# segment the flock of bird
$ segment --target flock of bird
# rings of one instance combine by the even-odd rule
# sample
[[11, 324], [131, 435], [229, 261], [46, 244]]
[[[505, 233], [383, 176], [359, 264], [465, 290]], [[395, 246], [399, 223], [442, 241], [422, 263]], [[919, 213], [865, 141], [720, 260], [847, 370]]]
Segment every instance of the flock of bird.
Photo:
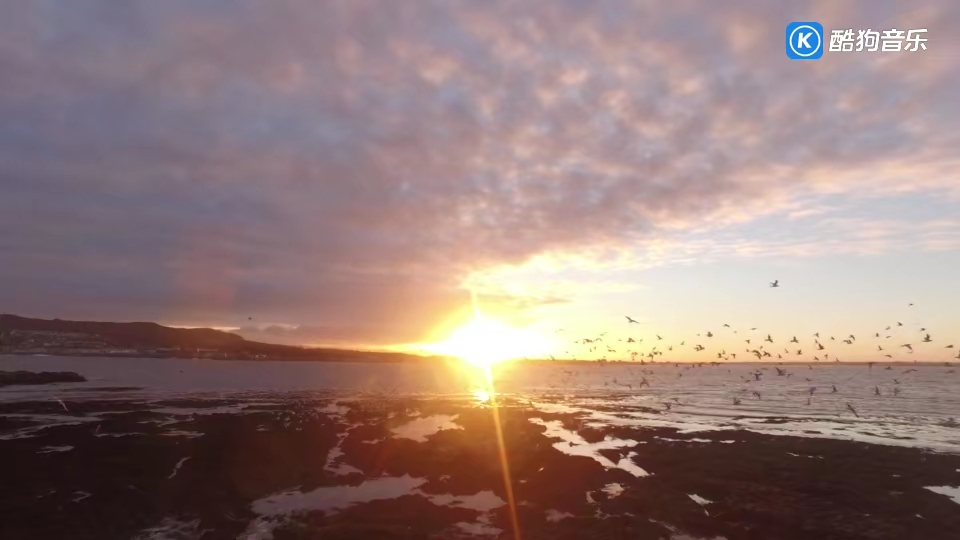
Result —
[[[710, 359], [688, 363], [676, 376], [683, 377], [683, 371], [708, 365], [715, 366], [731, 361], [750, 360], [769, 362], [798, 362], [811, 370], [816, 362], [842, 363], [839, 353], [842, 349], [863, 342], [853, 334], [838, 337], [817, 332], [802, 339], [795, 335], [775, 338], [770, 333], [759, 332], [757, 328], [737, 329], [724, 322], [716, 335], [711, 329], [697, 334], [696, 339], [668, 340], [656, 333], [645, 338], [629, 336], [614, 339], [606, 332], [593, 336], [571, 340], [585, 356], [600, 356], [601, 365], [611, 362], [640, 367], [640, 375], [625, 382], [614, 379], [605, 383], [628, 388], [632, 390], [651, 386], [646, 376], [654, 373], [648, 369], [652, 363], [673, 364], [679, 369], [682, 363], [697, 359], [697, 355], [709, 355]], [[865, 339], [874, 341], [875, 351], [879, 358], [894, 359], [894, 351], [899, 351], [908, 358], [921, 351], [923, 360], [930, 360], [933, 349], [941, 351], [955, 349], [954, 344], [935, 341], [924, 326], [904, 339], [903, 322], [896, 321]], [[748, 385], [762, 380], [769, 367], [762, 367], [740, 376], [741, 382]], [[751, 390], [741, 389], [741, 395], [732, 396], [733, 405], [740, 405], [747, 394], [760, 401], [764, 396], [757, 387]], [[708, 347], [715, 337], [727, 344], [732, 340], [743, 342], [743, 352], [725, 347]], [[804, 392], [808, 406], [818, 391], [818, 386], [808, 385]], [[787, 368], [775, 366], [776, 376], [789, 379], [795, 375]], [[901, 393], [901, 380], [893, 378], [892, 395], [897, 396]], [[626, 324], [630, 329], [643, 323], [626, 314]], [[826, 392], [834, 394], [841, 392], [835, 383], [831, 383]], [[859, 413], [851, 403], [846, 402], [846, 409], [859, 418]], [[883, 394], [879, 384], [870, 389], [875, 397]], [[679, 400], [663, 402], [665, 409], [670, 410]], [[769, 283], [771, 288], [780, 288], [779, 279]], [[867, 369], [873, 370], [877, 362], [865, 362]], [[906, 369], [903, 374], [915, 373], [916, 369]], [[570, 358], [576, 360], [576, 355], [566, 351]], [[608, 359], [607, 355], [617, 355], [619, 359]], [[960, 352], [952, 358], [960, 360]], [[808, 377], [803, 377], [808, 384], [812, 380]], [[894, 370], [888, 364], [884, 370]], [[945, 373], [955, 373], [952, 369]]]
[[[841, 343], [849, 346], [860, 342], [853, 333], [839, 339], [835, 336], [823, 336], [818, 331], [806, 339], [808, 354], [804, 357], [804, 343], [795, 335], [777, 340], [769, 333], [756, 334], [757, 328], [751, 327], [749, 336], [741, 336], [745, 345], [742, 353], [724, 348], [714, 351], [717, 360], [737, 360], [737, 355], [741, 354], [741, 360], [754, 357], [758, 360], [808, 360], [816, 362], [827, 361], [842, 362], [833, 346]], [[592, 337], [585, 337], [573, 340], [572, 344], [581, 347], [580, 353], [595, 357], [602, 354], [598, 360], [605, 361], [609, 359], [603, 353], [623, 357], [628, 354], [630, 360], [642, 363], [664, 360], [667, 353], [678, 353], [683, 350], [674, 351], [675, 347], [688, 347], [698, 353], [706, 351], [708, 347], [703, 345], [717, 335], [711, 330], [696, 334], [696, 343], [687, 344], [687, 340], [682, 340], [678, 343], [666, 342], [661, 334], [655, 334], [652, 339], [646, 338], [648, 343], [653, 343], [649, 349], [642, 349], [645, 338], [627, 337], [613, 340], [604, 332]], [[936, 343], [925, 327], [919, 328], [919, 335], [915, 335], [904, 343], [890, 345], [889, 339], [902, 336], [896, 331], [904, 326], [903, 322], [898, 321], [884, 328], [882, 337], [879, 330], [871, 338], [878, 340], [873, 344], [882, 358], [893, 359], [893, 352], [901, 350], [910, 355], [915, 354], [914, 343], [927, 344]], [[628, 326], [641, 325], [640, 321], [626, 314], [625, 318]], [[740, 331], [725, 322], [721, 327], [734, 335]], [[771, 288], [780, 288], [779, 279], [769, 283]], [[578, 355], [568, 350], [565, 354], [576, 361]], [[944, 345], [943, 349], [954, 349], [954, 343]], [[782, 353], [779, 346], [774, 347], [775, 342], [783, 344]], [[953, 359], [960, 359], [959, 349]], [[565, 332], [561, 328], [556, 332]]]

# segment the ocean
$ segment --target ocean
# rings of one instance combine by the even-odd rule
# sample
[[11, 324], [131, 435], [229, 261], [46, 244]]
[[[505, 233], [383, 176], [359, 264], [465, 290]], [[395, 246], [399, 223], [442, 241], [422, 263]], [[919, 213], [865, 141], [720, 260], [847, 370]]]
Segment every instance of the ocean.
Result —
[[[540, 364], [503, 363], [493, 371], [493, 391], [547, 412], [578, 412], [589, 426], [673, 427], [689, 433], [742, 429], [766, 434], [842, 439], [960, 454], [960, 369], [949, 365], [905, 364], [879, 365], [807, 364], [612, 364], [566, 364], [547, 362]], [[0, 356], [0, 370], [73, 371], [85, 376], [89, 382], [0, 388], [0, 402], [59, 400], [167, 400], [175, 398], [223, 398], [256, 400], [329, 396], [362, 398], [437, 397], [470, 400], [487, 399], [490, 389], [482, 372], [456, 363], [418, 364], [391, 364], [227, 361], [138, 358], [83, 358], [40, 356]]]

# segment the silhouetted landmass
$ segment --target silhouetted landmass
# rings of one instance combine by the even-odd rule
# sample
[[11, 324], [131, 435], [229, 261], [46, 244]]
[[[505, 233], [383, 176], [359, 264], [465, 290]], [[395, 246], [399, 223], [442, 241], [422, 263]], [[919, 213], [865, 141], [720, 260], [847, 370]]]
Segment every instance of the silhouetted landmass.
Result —
[[173, 328], [150, 322], [102, 322], [35, 319], [0, 313], [0, 354], [45, 354], [71, 356], [94, 356], [167, 357], [260, 360], [296, 360], [350, 362], [424, 362], [432, 358], [409, 354], [291, 346], [249, 341], [236, 334], [208, 328]]
[[0, 386], [15, 385], [38, 385], [65, 382], [86, 382], [86, 378], [74, 372], [49, 372], [9, 371], [0, 371]]

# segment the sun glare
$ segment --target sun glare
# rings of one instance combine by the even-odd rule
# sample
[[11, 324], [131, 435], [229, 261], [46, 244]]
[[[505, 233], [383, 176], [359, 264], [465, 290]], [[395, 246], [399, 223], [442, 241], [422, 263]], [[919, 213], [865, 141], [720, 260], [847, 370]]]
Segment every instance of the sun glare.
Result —
[[433, 352], [457, 357], [479, 367], [488, 367], [499, 362], [524, 357], [535, 357], [544, 355], [548, 348], [548, 342], [535, 332], [511, 327], [499, 321], [478, 316], [452, 333], [445, 341], [435, 344], [430, 348]]

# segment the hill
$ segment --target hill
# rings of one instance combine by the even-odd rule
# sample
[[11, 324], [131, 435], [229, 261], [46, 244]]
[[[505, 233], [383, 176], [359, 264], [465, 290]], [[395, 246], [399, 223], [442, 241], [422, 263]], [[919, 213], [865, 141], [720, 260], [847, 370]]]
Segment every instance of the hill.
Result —
[[272, 344], [250, 341], [236, 334], [208, 328], [173, 328], [150, 322], [107, 322], [36, 319], [0, 313], [0, 353], [13, 354], [34, 354], [38, 353], [75, 356], [129, 356], [194, 357], [228, 359], [393, 362], [424, 361], [424, 357], [400, 353], [359, 351], [339, 349], [323, 349]]

